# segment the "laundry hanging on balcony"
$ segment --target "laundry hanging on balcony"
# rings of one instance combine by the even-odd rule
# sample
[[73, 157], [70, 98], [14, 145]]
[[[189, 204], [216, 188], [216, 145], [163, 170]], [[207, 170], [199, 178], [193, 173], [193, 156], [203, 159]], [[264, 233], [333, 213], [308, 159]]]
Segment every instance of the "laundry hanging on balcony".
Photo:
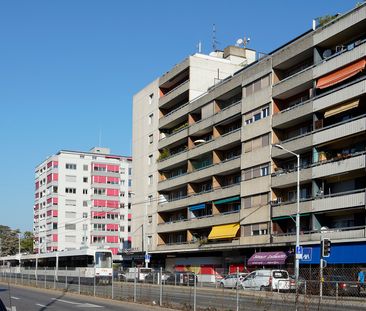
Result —
[[317, 89], [324, 89], [336, 84], [337, 84], [355, 75], [365, 69], [366, 63], [366, 59], [362, 59], [360, 60], [355, 62], [338, 70], [334, 71], [331, 73], [318, 79], [316, 85]]
[[239, 223], [233, 223], [235, 224], [230, 224], [215, 226], [213, 226], [210, 233], [208, 237], [209, 240], [220, 239], [225, 239], [232, 238], [236, 237], [238, 231], [240, 227]]

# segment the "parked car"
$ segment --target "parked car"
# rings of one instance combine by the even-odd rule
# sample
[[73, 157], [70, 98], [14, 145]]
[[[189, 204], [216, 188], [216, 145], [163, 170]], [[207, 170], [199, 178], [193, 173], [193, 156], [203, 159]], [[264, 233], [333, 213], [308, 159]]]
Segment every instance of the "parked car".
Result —
[[[242, 281], [247, 274], [248, 276], [248, 273], [239, 273], [237, 276], [236, 272], [235, 274], [229, 274], [224, 278], [219, 281], [219, 286], [223, 288], [236, 288], [238, 284], [238, 282], [240, 285], [241, 279]], [[238, 281], [238, 277], [239, 275], [239, 282]]]
[[[151, 272], [146, 275], [144, 281], [146, 283], [160, 284], [160, 280], [159, 282], [160, 276], [160, 272], [158, 271], [154, 271], [156, 272]], [[162, 273], [162, 277], [161, 277], [164, 284], [174, 284], [175, 280], [175, 277], [173, 273], [169, 271], [163, 271]]]
[[[323, 289], [323, 295], [332, 296], [336, 296], [338, 290], [338, 295], [343, 296], [359, 296], [360, 292], [358, 282], [350, 279], [345, 276], [341, 275], [330, 275], [324, 276]], [[319, 281], [315, 281], [317, 282], [312, 282], [310, 288], [307, 285], [307, 291], [312, 294], [318, 295], [320, 292], [320, 285]]]
[[281, 270], [277, 269], [275, 270], [263, 269], [254, 271], [246, 276], [240, 283], [240, 287], [244, 289], [262, 290], [275, 290], [290, 291], [290, 280], [288, 272], [285, 270]]
[[[305, 293], [306, 284], [306, 280], [302, 277], [299, 276], [298, 283], [298, 292], [301, 293]], [[290, 280], [290, 291], [296, 292], [296, 277], [295, 275], [291, 275], [289, 276]]]
[[194, 273], [190, 272], [175, 272], [174, 277], [177, 285], [182, 285], [193, 286], [196, 278], [196, 284], [197, 282], [197, 277]]

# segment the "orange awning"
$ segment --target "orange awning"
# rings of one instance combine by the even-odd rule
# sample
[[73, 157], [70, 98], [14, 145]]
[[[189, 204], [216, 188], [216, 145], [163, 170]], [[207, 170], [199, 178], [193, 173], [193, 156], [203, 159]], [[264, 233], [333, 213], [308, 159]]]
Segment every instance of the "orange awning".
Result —
[[360, 60], [340, 69], [325, 76], [318, 79], [316, 86], [317, 88], [322, 89], [329, 87], [345, 80], [355, 75], [364, 69], [366, 65], [366, 59], [362, 59]]
[[337, 105], [337, 106], [332, 108], [328, 110], [324, 113], [324, 118], [326, 118], [343, 112], [352, 109], [357, 108], [359, 105], [359, 99], [357, 99], [350, 102], [345, 103], [341, 105]]

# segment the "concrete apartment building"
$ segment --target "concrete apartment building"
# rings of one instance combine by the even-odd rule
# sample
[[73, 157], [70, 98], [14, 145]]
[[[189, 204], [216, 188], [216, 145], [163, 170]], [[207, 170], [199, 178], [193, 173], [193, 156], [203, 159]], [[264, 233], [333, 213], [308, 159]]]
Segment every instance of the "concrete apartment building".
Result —
[[[152, 264], [164, 264], [168, 270], [182, 266], [227, 268], [231, 266], [243, 266], [255, 252], [281, 251], [290, 257], [295, 245], [295, 228], [297, 167], [295, 155], [273, 146], [278, 144], [300, 156], [300, 183], [301, 245], [312, 251], [312, 257], [301, 264], [319, 264], [319, 243], [322, 236], [332, 239], [332, 255], [327, 262], [331, 264], [366, 264], [366, 218], [365, 205], [366, 169], [365, 165], [366, 147], [366, 5], [362, 5], [329, 22], [303, 34], [256, 61], [239, 62], [242, 68], [218, 81], [213, 81], [207, 73], [198, 74], [200, 80], [208, 78], [198, 93], [194, 84], [195, 74], [190, 72], [190, 57], [138, 93], [134, 98], [133, 131], [134, 178], [139, 181], [134, 188], [136, 204], [131, 206], [134, 214], [141, 213], [133, 222], [132, 230], [145, 228], [132, 246], [152, 253]], [[253, 55], [254, 51], [235, 47], [236, 55]], [[232, 48], [227, 48], [222, 54], [224, 58]]]
[[35, 198], [33, 231], [35, 238], [35, 252], [49, 252], [90, 247], [110, 249], [116, 255], [120, 248], [130, 248], [131, 240], [130, 230], [131, 216], [129, 197], [131, 182], [131, 158], [112, 154], [108, 148], [95, 147], [88, 152], [62, 150], [47, 159], [35, 168]]

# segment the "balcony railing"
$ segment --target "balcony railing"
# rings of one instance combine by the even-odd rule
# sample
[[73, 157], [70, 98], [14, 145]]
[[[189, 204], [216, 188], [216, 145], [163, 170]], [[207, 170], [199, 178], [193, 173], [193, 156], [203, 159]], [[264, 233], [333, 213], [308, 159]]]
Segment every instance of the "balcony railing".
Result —
[[163, 98], [174, 92], [174, 91], [188, 83], [189, 83], [190, 79], [189, 81], [189, 77], [187, 80], [182, 83], [181, 83], [166, 93], [162, 96], [159, 98]]
[[[158, 203], [160, 204], [158, 205], [162, 205], [167, 203], [174, 202], [178, 200], [186, 199], [190, 197], [194, 197], [195, 196], [203, 194], [201, 193], [195, 193], [193, 194], [180, 196], [176, 198], [172, 198]], [[225, 186], [212, 188], [211, 190], [205, 191], [205, 193], [213, 192], [214, 191], [218, 190], [225, 189], [236, 186], [240, 184], [240, 182], [238, 182], [228, 185]]]
[[187, 218], [164, 222], [165, 223], [159, 223], [158, 225], [160, 226], [168, 224], [178, 223], [192, 221], [209, 218], [216, 217], [218, 217], [231, 214], [238, 213], [240, 212], [240, 210], [236, 210], [234, 211], [226, 212], [218, 214], [213, 215], [213, 214], [196, 217]]
[[331, 125], [314, 130], [307, 132], [307, 133], [296, 136], [282, 141], [280, 141], [276, 144], [282, 144], [287, 143], [291, 141], [296, 140], [303, 137], [314, 134], [315, 133], [320, 132], [324, 130], [330, 129], [344, 124], [349, 123], [354, 121], [365, 117], [366, 115], [366, 114], [361, 114], [363, 115], [360, 115], [351, 119], [350, 119], [336, 123]]
[[[323, 199], [336, 197], [348, 195], [353, 194], [361, 193], [366, 191], [366, 189], [355, 189], [357, 190], [353, 190], [335, 193], [326, 194], [319, 192], [319, 194], [300, 199], [300, 202], [312, 201], [320, 199]], [[272, 207], [276, 207], [283, 206], [296, 203], [297, 202], [296, 200], [292, 200], [284, 201], [274, 200], [276, 201], [270, 201], [270, 203]]]
[[[322, 229], [315, 230], [301, 231], [301, 236], [305, 236], [313, 234], [329, 234], [342, 232], [346, 232], [358, 230], [365, 230], [366, 233], [366, 226], [352, 226], [354, 227], [350, 227], [334, 228], [322, 227]], [[280, 233], [272, 234], [274, 238], [275, 237], [289, 237], [296, 236], [296, 232], [290, 232], [286, 233]], [[366, 237], [366, 235], [364, 232], [364, 236]]]
[[[241, 101], [241, 100], [231, 104], [223, 109], [206, 118], [198, 120], [198, 121], [175, 132], [168, 135], [167, 135], [159, 140], [160, 141], [172, 136], [180, 132], [185, 129], [189, 128], [196, 125], [205, 120], [207, 120], [218, 114], [222, 113], [228, 109], [240, 103]], [[190, 101], [175, 109], [162, 117], [161, 118], [161, 119], [167, 117], [172, 114], [181, 109], [185, 107], [193, 101]]]

